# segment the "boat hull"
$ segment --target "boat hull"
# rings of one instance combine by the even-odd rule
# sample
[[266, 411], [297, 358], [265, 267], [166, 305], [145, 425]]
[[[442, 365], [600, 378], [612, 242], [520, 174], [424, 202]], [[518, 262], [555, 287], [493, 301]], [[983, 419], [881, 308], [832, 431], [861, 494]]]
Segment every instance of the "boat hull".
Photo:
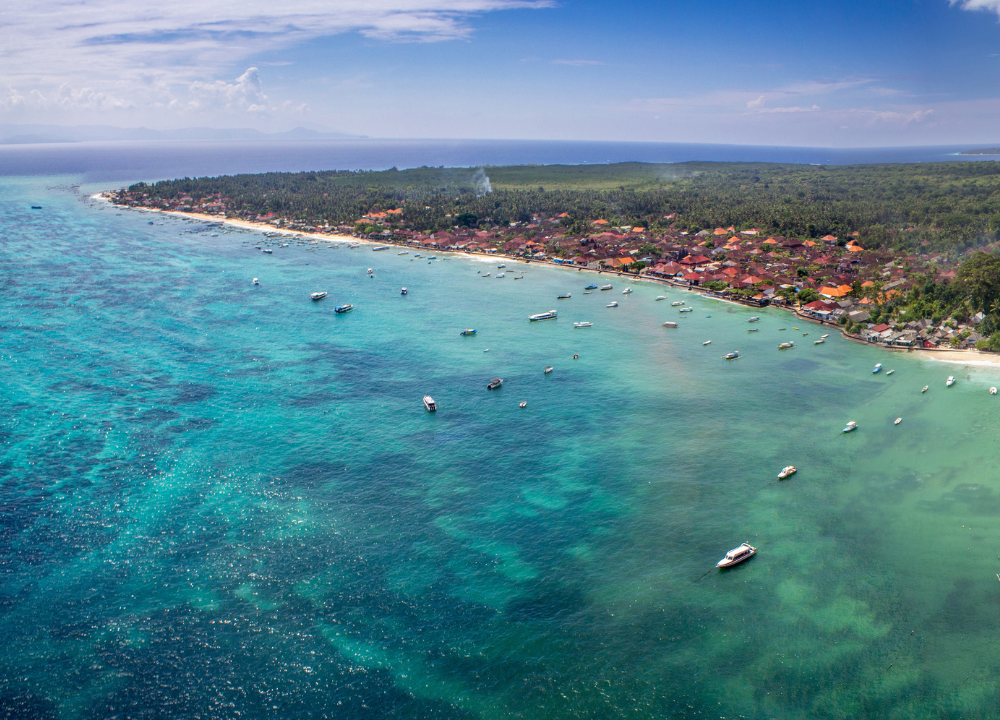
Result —
[[716, 567], [720, 569], [727, 569], [743, 563], [753, 557], [756, 553], [756, 548], [751, 548], [751, 550], [747, 553], [731, 560], [724, 558], [717, 563]]

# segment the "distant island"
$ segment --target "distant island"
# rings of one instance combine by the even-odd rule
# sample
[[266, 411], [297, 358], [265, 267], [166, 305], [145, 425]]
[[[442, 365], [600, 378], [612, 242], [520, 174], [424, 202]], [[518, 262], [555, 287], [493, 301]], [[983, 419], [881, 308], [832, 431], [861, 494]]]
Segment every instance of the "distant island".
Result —
[[965, 151], [959, 154], [964, 155], [983, 155], [985, 156], [1000, 155], [1000, 148], [987, 148], [985, 149], [978, 149]]
[[181, 212], [241, 222], [263, 229], [354, 237], [432, 250], [493, 254], [595, 270], [625, 272], [701, 288], [746, 303], [800, 305], [803, 315], [838, 323], [853, 336], [895, 347], [1000, 349], [1000, 164], [967, 162], [845, 166], [691, 162], [674, 164], [543, 165], [273, 173], [139, 183], [106, 195], [114, 203], [130, 207]]

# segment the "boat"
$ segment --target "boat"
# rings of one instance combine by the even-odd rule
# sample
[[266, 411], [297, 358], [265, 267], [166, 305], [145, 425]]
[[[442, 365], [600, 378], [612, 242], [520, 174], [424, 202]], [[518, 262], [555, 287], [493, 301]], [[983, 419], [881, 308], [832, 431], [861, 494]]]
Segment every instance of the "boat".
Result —
[[579, 358], [579, 356], [578, 354], [574, 354], [573, 357], [574, 360]]
[[893, 374], [895, 372], [894, 369], [892, 370], [888, 370], [886, 374], [887, 376]]
[[476, 329], [463, 329], [465, 330], [461, 331], [460, 335], [465, 336], [475, 335], [477, 333]]
[[846, 433], [850, 432], [854, 430], [858, 427], [857, 423], [854, 421], [849, 421], [841, 433]]
[[574, 328], [587, 328], [592, 327], [592, 323], [588, 321], [583, 321], [581, 322], [574, 322]]
[[370, 275], [374, 274], [373, 273], [373, 269], [372, 268], [368, 268], [367, 270], [367, 274]]
[[406, 287], [402, 287], [401, 290], [401, 295], [407, 295], [408, 293], [408, 291]]
[[529, 316], [529, 321], [537, 321], [557, 318], [557, 311], [553, 309], [549, 311]]
[[557, 299], [570, 299], [572, 294], [568, 293], [562, 293], [564, 294], [557, 295]]
[[523, 275], [519, 276], [514, 276], [514, 278], [512, 279], [516, 280], [523, 279]]
[[523, 409], [524, 408], [525, 408], [527, 404], [526, 401], [523, 401], [519, 403], [519, 407]]
[[778, 473], [777, 478], [780, 480], [784, 479], [796, 473], [798, 469], [791, 465], [785, 467]]
[[757, 316], [753, 316], [747, 320], [748, 323], [752, 323], [759, 322], [760, 318]]
[[808, 333], [810, 332], [805, 332], [804, 334], [803, 332], [803, 337], [804, 337], [810, 334]]
[[710, 340], [703, 342], [703, 346], [709, 345], [711, 342], [711, 340]]
[[684, 301], [675, 301], [671, 303], [672, 306], [676, 307], [684, 305]]
[[505, 273], [498, 273], [495, 277], [498, 279], [504, 278], [505, 277]]
[[506, 266], [505, 264], [501, 264], [497, 266], [499, 270], [500, 269], [504, 269]]
[[751, 328], [746, 332], [758, 332], [759, 330], [759, 328]]
[[693, 312], [693, 308], [689, 307], [684, 307], [679, 310], [680, 313], [686, 313]]
[[487, 384], [487, 389], [491, 390], [499, 388], [503, 383], [503, 378], [494, 378]]
[[548, 374], [552, 372], [554, 368], [551, 366], [546, 366], [543, 372], [544, 374]]
[[262, 252], [266, 254], [272, 254], [273, 252], [273, 250], [269, 248], [265, 249], [263, 249]]
[[613, 286], [610, 284], [606, 284], [608, 285], [604, 285], [599, 288], [602, 291], [608, 291], [613, 289]]
[[757, 549], [745, 542], [739, 546], [729, 551], [724, 558], [717, 563], [716, 567], [724, 569], [734, 566], [750, 558], [755, 554]]
[[356, 249], [361, 246], [360, 245], [359, 243], [352, 243], [347, 246], [351, 249]]
[[[42, 209], [42, 206], [41, 206], [34, 205], [30, 206], [32, 210], [38, 210]], [[149, 223], [149, 224], [153, 224], [151, 220]]]
[[611, 308], [618, 307], [618, 303], [615, 301], [606, 305], [607, 308]]
[[738, 351], [733, 351], [722, 357], [725, 359], [730, 360], [734, 359], [738, 359], [741, 357]]
[[400, 256], [407, 255], [408, 255], [408, 251], [401, 251], [396, 254]]
[[814, 345], [823, 344], [825, 343], [825, 340], [821, 338], [821, 339], [816, 340], [814, 341]]
[[431, 260], [436, 260], [437, 258], [437, 256], [429, 256], [426, 258], [430, 261]]
[[432, 397], [427, 395], [423, 397], [423, 403], [425, 407], [428, 411], [432, 412], [436, 411], [436, 404]]
[[377, 246], [372, 248], [372, 251], [380, 251], [389, 250], [391, 246]]
[[785, 342], [780, 344], [779, 343], [778, 349], [787, 349], [795, 347], [793, 342]]
[[660, 301], [665, 300], [668, 298], [665, 296], [657, 296], [655, 299], [655, 301]]
[[490, 273], [487, 273], [483, 275], [480, 277], [486, 278], [490, 277]]
[[992, 395], [996, 395], [997, 393], [997, 388], [995, 387], [990, 387], [989, 392]]
[[882, 363], [878, 363], [874, 368], [872, 371], [872, 374], [875, 374], [881, 371], [882, 367]]
[[946, 387], [950, 387], [951, 386], [955, 383], [955, 379], [954, 376], [949, 376], [946, 382]]
[[663, 327], [673, 328], [677, 328], [679, 323], [671, 321], [667, 321], [663, 323], [662, 324]]
[[325, 291], [315, 292], [311, 293], [310, 297], [313, 301], [317, 301], [327, 297], [328, 293]]
[[900, 424], [901, 420], [901, 417], [895, 418], [894, 425], [896, 425]]
[[583, 294], [592, 294], [592, 291], [584, 291]]
[[422, 255], [418, 253], [414, 255], [414, 258], [421, 258], [422, 256]]
[[583, 289], [588, 290], [593, 290], [598, 288], [599, 287], [595, 284], [590, 284]]
[[922, 388], [921, 393], [925, 393], [928, 389], [930, 387], [926, 385]]
[[792, 326], [794, 327], [791, 329], [795, 330], [799, 330], [799, 328], [797, 327]]
[[335, 313], [341, 314], [349, 312], [354, 309], [352, 304], [347, 304], [339, 306], [335, 307]]
[[829, 334], [825, 334], [820, 337], [823, 339], [825, 339], [829, 337]]
[[260, 284], [259, 281], [259, 279], [255, 277], [256, 278], [253, 278], [252, 284], [256, 286]]
[[629, 287], [622, 291], [622, 294], [628, 294], [632, 293], [633, 289]]

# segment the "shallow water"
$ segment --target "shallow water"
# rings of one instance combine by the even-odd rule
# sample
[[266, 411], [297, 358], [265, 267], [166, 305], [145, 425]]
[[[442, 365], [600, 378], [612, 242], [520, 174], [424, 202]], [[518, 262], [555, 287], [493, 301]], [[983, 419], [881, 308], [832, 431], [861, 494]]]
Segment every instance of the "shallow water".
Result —
[[[749, 310], [676, 290], [613, 279], [614, 291], [581, 295], [593, 274], [508, 263], [506, 278], [481, 278], [490, 265], [444, 254], [434, 262], [396, 253], [295, 243], [263, 255], [258, 234], [200, 230], [196, 223], [94, 206], [49, 180], [5, 179], [0, 187], [0, 365], [3, 369], [0, 478], [0, 715], [23, 718], [191, 717], [212, 718], [333, 718], [994, 717], [998, 714], [1000, 570], [1000, 481], [996, 467], [996, 370], [945, 365], [832, 338], [813, 346], [823, 330], [775, 310], [748, 326]], [[759, 547], [757, 558], [722, 574], [713, 563], [744, 539]], [[528, 323], [528, 314], [558, 308], [557, 321]], [[436, 414], [425, 413], [420, 398], [429, 392], [439, 404]], [[782, 483], [774, 475], [789, 462], [800, 472]], [[659, 293], [696, 308], [682, 316]], [[497, 392], [484, 389], [494, 375], [506, 380]], [[347, 301], [357, 309], [337, 316], [332, 308]], [[896, 373], [871, 375], [876, 361]]]

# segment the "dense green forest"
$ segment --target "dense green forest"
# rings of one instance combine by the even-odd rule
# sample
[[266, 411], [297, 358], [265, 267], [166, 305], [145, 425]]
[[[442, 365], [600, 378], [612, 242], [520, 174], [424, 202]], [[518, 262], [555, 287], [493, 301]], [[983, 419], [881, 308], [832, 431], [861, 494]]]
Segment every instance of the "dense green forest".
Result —
[[994, 241], [1000, 231], [1000, 163], [980, 162], [839, 166], [693, 162], [674, 164], [627, 163], [587, 166], [513, 166], [473, 168], [418, 168], [409, 170], [278, 173], [175, 180], [133, 186], [129, 192], [167, 201], [188, 195], [196, 201], [217, 193], [227, 199], [227, 211], [240, 215], [272, 213], [312, 224], [351, 224], [367, 213], [397, 208], [405, 210], [392, 221], [402, 227], [430, 231], [453, 227], [458, 216], [463, 224], [486, 227], [529, 219], [533, 214], [570, 214], [563, 224], [575, 235], [590, 232], [592, 219], [605, 218], [613, 225], [642, 225], [655, 235], [671, 229], [692, 231], [735, 225], [737, 229], [757, 227], [771, 234], [811, 238], [831, 234], [843, 237], [856, 231], [865, 246], [954, 253]]

